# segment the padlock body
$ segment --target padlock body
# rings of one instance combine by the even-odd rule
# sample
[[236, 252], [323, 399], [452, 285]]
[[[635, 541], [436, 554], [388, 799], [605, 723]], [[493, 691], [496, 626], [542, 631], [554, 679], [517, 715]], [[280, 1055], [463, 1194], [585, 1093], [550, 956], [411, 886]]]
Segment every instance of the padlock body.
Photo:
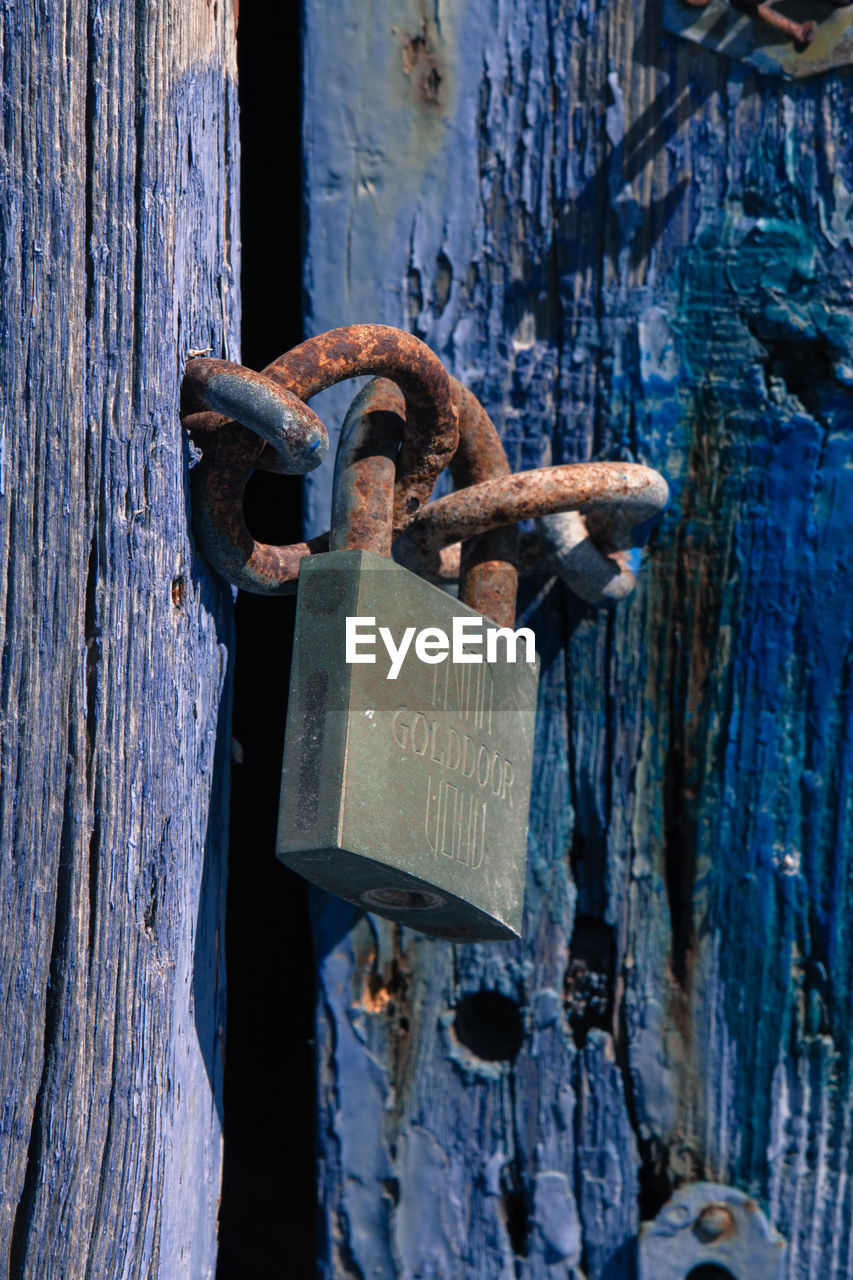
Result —
[[[527, 661], [523, 642], [510, 662], [503, 637], [497, 640], [492, 661], [487, 661], [486, 632], [498, 628], [473, 610], [388, 559], [363, 551], [341, 551], [303, 559], [300, 575], [278, 829], [278, 854], [283, 862], [329, 892], [434, 936], [461, 941], [501, 940], [519, 936], [521, 928], [538, 665]], [[454, 616], [482, 621], [482, 643], [467, 643], [468, 656], [481, 661], [422, 661], [412, 640], [396, 679], [388, 678], [393, 664], [379, 629], [385, 627], [397, 649], [407, 628], [439, 628], [452, 643]], [[347, 618], [374, 619], [357, 624], [360, 638], [350, 656], [375, 657], [375, 662], [347, 661]], [[436, 644], [421, 651], [436, 656]]]

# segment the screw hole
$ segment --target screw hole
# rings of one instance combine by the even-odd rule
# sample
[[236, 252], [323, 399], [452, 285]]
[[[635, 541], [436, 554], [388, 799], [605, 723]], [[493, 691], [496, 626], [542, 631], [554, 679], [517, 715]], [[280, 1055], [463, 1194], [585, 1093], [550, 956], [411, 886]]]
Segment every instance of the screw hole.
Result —
[[706, 1263], [693, 1268], [688, 1274], [685, 1280], [735, 1280], [734, 1274], [726, 1268], [714, 1263]]
[[517, 1055], [523, 1040], [523, 1024], [518, 1004], [510, 998], [495, 991], [480, 991], [462, 998], [456, 1007], [454, 1029], [457, 1040], [472, 1053], [484, 1061], [512, 1061]]
[[171, 599], [174, 607], [179, 610], [183, 609], [187, 593], [187, 587], [186, 580], [182, 575], [174, 578], [171, 584]]

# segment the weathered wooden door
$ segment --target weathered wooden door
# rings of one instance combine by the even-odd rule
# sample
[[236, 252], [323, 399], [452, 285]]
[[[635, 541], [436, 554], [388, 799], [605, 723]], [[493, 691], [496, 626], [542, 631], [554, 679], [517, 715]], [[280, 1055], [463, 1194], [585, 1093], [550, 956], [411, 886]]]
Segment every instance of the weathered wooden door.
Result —
[[[665, 473], [674, 494], [632, 601], [596, 614], [543, 575], [527, 584], [521, 606], [538, 636], [543, 668], [525, 936], [518, 946], [454, 948], [403, 933], [327, 899], [314, 899], [322, 1264], [326, 1277], [629, 1277], [636, 1273], [636, 1230], [678, 1184], [710, 1175], [753, 1193], [787, 1240], [789, 1280], [851, 1276], [850, 707], [851, 107], [844, 71], [792, 87], [663, 35], [657, 9], [544, 0], [306, 0], [304, 14], [307, 331], [361, 319], [399, 324], [421, 334], [489, 407], [515, 467], [600, 456], [645, 460]], [[187, 454], [175, 414], [181, 363], [190, 348], [238, 355], [233, 16], [228, 5], [116, 3], [73, 9], [50, 4], [3, 10], [2, 373], [0, 509], [4, 547], [0, 823], [3, 1025], [0, 1041], [0, 1268], [14, 1278], [213, 1275], [221, 1127], [223, 862], [230, 596], [194, 555], [187, 528]], [[258, 1274], [289, 1274], [282, 1198], [257, 1196], [245, 1243], [274, 1224]], [[327, 468], [306, 496], [311, 532], [327, 525]], [[331, 427], [348, 398], [341, 392], [319, 406]], [[257, 933], [275, 929], [261, 894]], [[284, 984], [309, 990], [305, 966]], [[307, 1098], [291, 1092], [291, 1122]]]
[[[853, 107], [844, 70], [795, 84], [764, 77], [662, 32], [658, 3], [557, 0], [306, 0], [304, 36], [307, 330], [367, 319], [400, 325], [421, 335], [483, 400], [498, 425], [514, 468], [598, 457], [642, 460], [664, 472], [673, 493], [633, 598], [606, 613], [589, 609], [544, 575], [525, 588], [523, 617], [536, 628], [543, 666], [523, 942], [452, 948], [325, 901], [316, 902], [320, 1178], [326, 1277], [579, 1277], [608, 1280], [635, 1275], [637, 1230], [682, 1182], [715, 1178], [753, 1194], [787, 1241], [790, 1280], [853, 1276], [851, 1034], [851, 587], [851, 293]], [[320, 473], [308, 492], [310, 533], [327, 526], [328, 486]], [[347, 400], [343, 392], [326, 405], [330, 424]]]
[[214, 1276], [221, 1159], [224, 873], [231, 624], [231, 595], [195, 555], [188, 527], [188, 451], [177, 414], [181, 368], [190, 348], [238, 355], [239, 266], [234, 18], [230, 2], [61, 4], [47, 1], [3, 8], [0, 219], [2, 417], [0, 421], [0, 635], [0, 1274], [22, 1280]]

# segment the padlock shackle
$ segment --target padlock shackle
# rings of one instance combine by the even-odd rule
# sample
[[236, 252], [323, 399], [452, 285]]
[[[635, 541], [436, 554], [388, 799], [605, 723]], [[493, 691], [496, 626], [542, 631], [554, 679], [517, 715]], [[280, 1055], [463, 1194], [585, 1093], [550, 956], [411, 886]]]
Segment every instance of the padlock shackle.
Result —
[[[375, 379], [362, 390], [351, 405], [341, 431], [336, 458], [330, 539], [331, 549], [357, 548], [388, 556], [391, 552], [390, 516], [392, 493], [394, 510], [409, 512], [413, 495], [404, 477], [397, 476], [395, 489], [394, 446], [409, 428], [402, 422], [406, 404], [397, 385], [385, 379]], [[514, 625], [517, 578], [516, 568], [517, 532], [514, 526], [491, 530], [469, 541], [463, 550], [459, 589], [460, 600], [503, 626]], [[449, 468], [457, 489], [509, 475], [511, 471], [497, 431], [479, 400], [456, 379], [450, 376], [451, 393], [459, 418], [459, 444]], [[423, 576], [430, 576], [428, 564], [416, 566]]]
[[[260, 376], [277, 383], [302, 401], [345, 378], [371, 374], [387, 375], [401, 387], [406, 407], [406, 431], [397, 474], [404, 476], [412, 511], [428, 498], [437, 477], [456, 449], [458, 429], [446, 371], [439, 360], [420, 340], [400, 330], [381, 325], [355, 325], [333, 330], [306, 341], [268, 366]], [[192, 472], [194, 525], [201, 545], [213, 568], [234, 585], [254, 593], [276, 595], [293, 593], [300, 559], [319, 547], [316, 541], [281, 547], [257, 542], [247, 528], [243, 513], [243, 496], [248, 479], [268, 444], [239, 421], [204, 413], [202, 422], [196, 413], [184, 420], [188, 430], [198, 429], [205, 448], [202, 459]], [[276, 462], [271, 469], [282, 471], [279, 448]], [[258, 376], [247, 370], [249, 383]]]
[[341, 429], [335, 461], [329, 541], [330, 550], [359, 549], [390, 557], [392, 541], [397, 456], [404, 429], [405, 402], [398, 387], [386, 379], [374, 378], [357, 395], [350, 406]]

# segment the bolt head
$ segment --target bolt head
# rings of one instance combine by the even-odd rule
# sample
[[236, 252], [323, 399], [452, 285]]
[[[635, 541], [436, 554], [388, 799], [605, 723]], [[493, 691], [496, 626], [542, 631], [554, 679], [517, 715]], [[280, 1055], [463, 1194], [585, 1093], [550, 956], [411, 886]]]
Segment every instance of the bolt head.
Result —
[[693, 1230], [697, 1237], [705, 1244], [710, 1244], [732, 1233], [736, 1227], [730, 1210], [724, 1205], [718, 1204], [707, 1205], [702, 1211], [694, 1223]]

